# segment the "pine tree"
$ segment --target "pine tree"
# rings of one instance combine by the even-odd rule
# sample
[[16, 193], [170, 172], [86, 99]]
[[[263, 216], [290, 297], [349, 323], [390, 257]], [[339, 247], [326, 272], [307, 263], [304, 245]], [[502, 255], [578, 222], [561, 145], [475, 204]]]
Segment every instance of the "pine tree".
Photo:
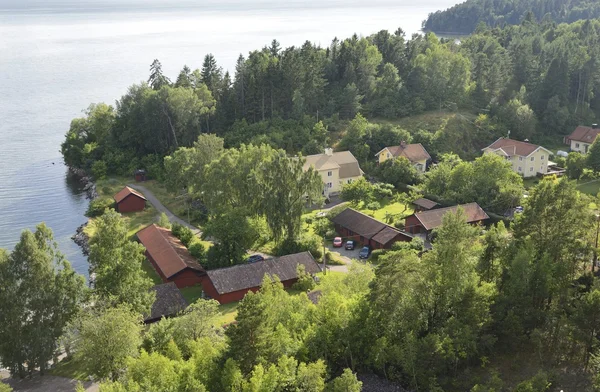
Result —
[[153, 90], [158, 90], [164, 86], [171, 84], [171, 81], [163, 74], [162, 70], [162, 66], [159, 60], [155, 59], [150, 67], [150, 76], [148, 80], [148, 83]]

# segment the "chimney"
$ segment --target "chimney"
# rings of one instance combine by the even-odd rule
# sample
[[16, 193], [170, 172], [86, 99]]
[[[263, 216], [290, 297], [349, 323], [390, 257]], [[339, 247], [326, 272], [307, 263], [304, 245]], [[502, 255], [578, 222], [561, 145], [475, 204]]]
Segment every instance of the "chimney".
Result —
[[401, 141], [400, 145], [402, 146], [400, 147], [404, 147], [402, 148], [406, 147], [406, 141]]
[[334, 155], [333, 154], [333, 149], [331, 148], [325, 148], [325, 155], [330, 156]]

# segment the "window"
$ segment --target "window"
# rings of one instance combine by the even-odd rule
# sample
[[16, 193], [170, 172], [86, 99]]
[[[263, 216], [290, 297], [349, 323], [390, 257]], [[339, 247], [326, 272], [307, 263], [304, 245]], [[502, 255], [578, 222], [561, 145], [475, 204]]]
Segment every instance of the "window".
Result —
[[541, 160], [544, 160], [545, 158], [545, 157], [543, 154], [541, 157]]
[[530, 170], [530, 172], [533, 172], [533, 167], [531, 167]]
[[534, 161], [534, 157], [532, 155], [531, 159], [532, 163]]
[[523, 161], [523, 157], [521, 156], [519, 156], [519, 161]]
[[332, 184], [330, 181], [328, 184], [327, 182], [327, 187], [330, 188], [332, 188]]
[[328, 171], [328, 175], [327, 173], [328, 177], [330, 177], [332, 176], [332, 171]]
[[520, 165], [518, 168], [519, 173], [520, 172], [522, 172], [522, 168]]
[[387, 153], [387, 158], [391, 158], [391, 157], [390, 153]]
[[577, 142], [575, 145], [576, 148], [579, 148], [580, 146], [579, 142], [578, 144]]
[[351, 184], [353, 180], [352, 179], [348, 179], [347, 182], [349, 184]]

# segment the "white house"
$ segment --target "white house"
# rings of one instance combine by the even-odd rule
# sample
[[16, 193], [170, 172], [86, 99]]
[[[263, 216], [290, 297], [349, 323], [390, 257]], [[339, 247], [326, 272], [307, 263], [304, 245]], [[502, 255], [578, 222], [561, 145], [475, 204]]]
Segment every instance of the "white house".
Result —
[[514, 171], [526, 178], [535, 176], [539, 173], [546, 174], [548, 170], [548, 161], [551, 154], [551, 151], [541, 146], [522, 141], [518, 141], [507, 138], [500, 138], [489, 146], [483, 149], [484, 154], [492, 153], [501, 156], [511, 162]]
[[304, 168], [306, 171], [309, 167], [313, 167], [320, 175], [324, 184], [324, 189], [323, 194], [327, 196], [341, 192], [342, 185], [350, 183], [362, 177], [363, 173], [356, 158], [350, 151], [333, 152], [333, 149], [327, 148], [323, 154], [310, 155], [305, 158]]
[[582, 126], [578, 126], [573, 133], [565, 138], [565, 143], [570, 146], [571, 151], [579, 152], [583, 154], [587, 154], [589, 148], [598, 136], [600, 134], [600, 130], [595, 123], [592, 127]]

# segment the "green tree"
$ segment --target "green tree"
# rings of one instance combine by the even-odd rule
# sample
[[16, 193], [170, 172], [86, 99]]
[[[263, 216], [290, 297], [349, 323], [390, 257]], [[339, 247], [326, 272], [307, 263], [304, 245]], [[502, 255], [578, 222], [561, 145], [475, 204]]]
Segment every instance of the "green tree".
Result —
[[77, 314], [85, 298], [85, 287], [84, 278], [76, 273], [60, 252], [49, 228], [40, 223], [33, 234], [28, 229], [22, 232], [20, 240], [10, 254], [0, 248], [0, 315], [0, 361], [13, 374], [22, 378], [37, 369], [44, 373], [57, 348], [58, 340], [62, 335], [67, 325]]
[[136, 357], [140, 354], [138, 350], [142, 342], [141, 334], [143, 327], [141, 315], [122, 306], [114, 308], [109, 308], [98, 314], [88, 314], [82, 319], [80, 327], [80, 337], [76, 345], [76, 357], [83, 362], [90, 373], [101, 379], [115, 379], [126, 366], [128, 357]]
[[151, 88], [155, 90], [160, 90], [163, 86], [167, 86], [171, 83], [169, 79], [163, 74], [162, 69], [162, 65], [158, 59], [155, 59], [150, 67], [150, 76], [148, 80], [148, 83]]
[[341, 375], [331, 381], [329, 385], [327, 390], [331, 392], [360, 392], [362, 389], [362, 382], [358, 380], [355, 374], [351, 370], [346, 368]]
[[357, 180], [343, 186], [341, 196], [345, 201], [349, 201], [355, 204], [362, 202], [366, 205], [373, 200], [373, 188], [371, 184], [365, 179], [362, 177]]
[[580, 178], [585, 168], [587, 162], [585, 156], [578, 152], [570, 152], [567, 158], [566, 163], [566, 173], [569, 178], [576, 180]]
[[154, 293], [149, 290], [154, 285], [142, 267], [145, 258], [143, 246], [128, 239], [128, 230], [126, 224], [118, 213], [113, 210], [109, 210], [94, 222], [95, 228], [94, 234], [90, 240], [90, 252], [89, 257], [90, 271], [95, 274], [94, 285], [94, 291], [100, 300], [110, 305], [127, 304], [140, 313], [148, 314], [154, 300]]
[[419, 178], [419, 174], [417, 170], [407, 158], [403, 157], [400, 157], [388, 160], [379, 165], [378, 170], [380, 179], [385, 182], [393, 185], [398, 188], [402, 187], [403, 185], [416, 183]]
[[592, 144], [589, 149], [587, 157], [587, 166], [596, 172], [600, 172], [600, 142], [596, 142], [597, 138]]
[[207, 268], [217, 268], [235, 265], [244, 262], [244, 257], [246, 253], [259, 238], [259, 234], [249, 218], [248, 212], [240, 208], [236, 209], [231, 209], [213, 216], [205, 226], [204, 235], [212, 237], [216, 239], [214, 245], [209, 249], [208, 256]]

